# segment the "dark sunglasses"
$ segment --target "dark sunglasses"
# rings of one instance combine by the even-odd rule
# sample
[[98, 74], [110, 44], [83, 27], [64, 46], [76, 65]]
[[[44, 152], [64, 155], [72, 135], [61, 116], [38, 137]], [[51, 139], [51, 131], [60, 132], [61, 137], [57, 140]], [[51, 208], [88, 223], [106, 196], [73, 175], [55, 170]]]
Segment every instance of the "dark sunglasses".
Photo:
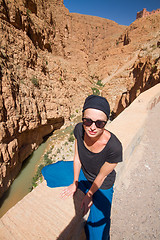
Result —
[[94, 122], [97, 128], [104, 128], [104, 127], [107, 122], [107, 121], [98, 120], [94, 121], [92, 119], [86, 118], [82, 118], [83, 124], [86, 126], [91, 126]]

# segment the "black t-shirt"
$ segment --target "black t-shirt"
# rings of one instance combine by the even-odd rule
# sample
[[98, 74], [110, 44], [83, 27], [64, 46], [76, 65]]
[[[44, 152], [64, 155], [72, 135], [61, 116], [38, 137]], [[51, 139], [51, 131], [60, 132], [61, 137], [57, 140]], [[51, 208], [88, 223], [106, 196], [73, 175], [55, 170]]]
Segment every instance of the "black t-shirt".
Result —
[[[100, 169], [105, 162], [112, 163], [117, 163], [122, 161], [122, 146], [120, 142], [116, 136], [112, 133], [110, 132], [111, 136], [109, 140], [103, 150], [98, 153], [91, 152], [84, 144], [84, 130], [83, 125], [82, 123], [78, 123], [75, 127], [74, 132], [75, 137], [77, 140], [78, 148], [78, 152], [82, 167], [82, 170], [84, 174], [88, 181], [93, 182], [100, 170]], [[112, 187], [115, 181], [116, 173], [114, 169], [105, 179], [103, 183], [100, 188], [103, 189], [108, 189]]]

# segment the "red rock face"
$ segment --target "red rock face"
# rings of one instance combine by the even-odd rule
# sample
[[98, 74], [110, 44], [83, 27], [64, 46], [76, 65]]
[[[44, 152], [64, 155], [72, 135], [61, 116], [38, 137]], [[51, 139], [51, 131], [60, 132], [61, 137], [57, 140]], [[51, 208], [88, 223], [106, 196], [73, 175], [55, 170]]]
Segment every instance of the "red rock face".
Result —
[[85, 98], [88, 94], [99, 93], [108, 98], [111, 105], [112, 116], [116, 116], [120, 112], [141, 92], [157, 83], [159, 74], [159, 48], [158, 43], [160, 24], [160, 14], [149, 16], [144, 19], [138, 19], [128, 27], [119, 25], [113, 21], [96, 17], [77, 14], [71, 14], [64, 6], [62, 0], [49, 0], [45, 2], [40, 1], [22, 0], [16, 2], [11, 0], [0, 0], [0, 119], [0, 147], [1, 151], [0, 160], [0, 191], [1, 195], [9, 186], [20, 169], [22, 162], [43, 140], [44, 136], [63, 125], [64, 121], [69, 122], [72, 114], [80, 113]]

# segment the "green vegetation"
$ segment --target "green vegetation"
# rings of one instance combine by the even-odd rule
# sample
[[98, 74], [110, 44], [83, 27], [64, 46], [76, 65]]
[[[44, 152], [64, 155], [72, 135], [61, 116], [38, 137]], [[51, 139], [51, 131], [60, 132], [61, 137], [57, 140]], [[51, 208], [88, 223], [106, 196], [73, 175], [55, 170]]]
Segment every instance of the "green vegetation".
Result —
[[155, 44], [154, 45], [153, 43], [152, 48], [154, 51], [157, 47], [157, 45]]
[[99, 89], [98, 89], [94, 87], [95, 88], [91, 88], [94, 95], [100, 95], [100, 93]]
[[117, 47], [119, 44], [119, 40], [117, 40], [116, 43]]
[[157, 66], [156, 65], [152, 65], [152, 71], [155, 72], [157, 71]]
[[38, 79], [34, 76], [31, 78], [31, 80], [34, 86], [39, 87], [39, 83]]
[[73, 113], [70, 117], [70, 119], [72, 119], [77, 115], [74, 114]]
[[30, 192], [35, 186], [36, 188], [38, 180], [42, 181], [42, 175], [41, 171], [43, 168], [44, 167], [48, 165], [53, 163], [52, 161], [48, 156], [48, 154], [51, 152], [49, 151], [45, 154], [44, 155], [44, 164], [39, 165], [39, 166], [35, 175], [32, 179], [32, 187], [30, 188]]
[[48, 159], [48, 155], [47, 152], [44, 156], [44, 158], [45, 166], [51, 164], [52, 162], [52, 161], [49, 157]]
[[41, 164], [38, 168], [35, 176], [33, 177], [32, 182], [32, 187], [36, 187], [37, 185], [37, 181], [40, 179], [42, 179], [42, 175], [41, 171], [42, 169], [45, 165]]
[[68, 139], [69, 142], [74, 142], [74, 138], [75, 140], [73, 130], [70, 134], [69, 138]]
[[60, 149], [58, 148], [57, 150], [57, 154], [59, 154], [60, 153]]
[[[92, 89], [92, 93], [95, 95], [100, 95], [100, 92], [99, 88], [95, 87], [90, 88]], [[101, 89], [101, 87], [105, 87], [104, 86], [101, 80], [98, 79], [98, 77], [96, 77], [96, 81], [97, 79], [96, 85], [98, 85]], [[95, 85], [95, 84], [94, 83], [94, 85]]]
[[101, 80], [98, 80], [97, 82], [97, 86], [98, 85], [103, 87], [105, 85], [103, 85]]
[[28, 8], [27, 10], [27, 15], [28, 17], [31, 12]]

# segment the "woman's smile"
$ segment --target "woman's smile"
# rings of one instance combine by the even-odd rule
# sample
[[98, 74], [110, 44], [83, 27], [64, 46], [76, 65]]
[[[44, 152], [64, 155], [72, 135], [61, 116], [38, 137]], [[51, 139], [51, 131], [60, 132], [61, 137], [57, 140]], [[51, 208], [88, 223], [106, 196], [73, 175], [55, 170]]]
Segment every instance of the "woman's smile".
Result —
[[88, 130], [89, 134], [94, 135], [96, 134], [96, 132], [92, 130]]

